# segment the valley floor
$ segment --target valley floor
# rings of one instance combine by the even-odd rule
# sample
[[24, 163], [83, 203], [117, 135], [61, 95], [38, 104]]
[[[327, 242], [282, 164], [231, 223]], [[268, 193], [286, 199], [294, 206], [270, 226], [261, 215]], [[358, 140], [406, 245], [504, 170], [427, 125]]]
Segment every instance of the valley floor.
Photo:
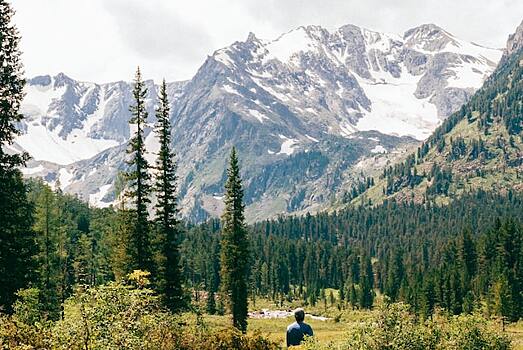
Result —
[[[333, 319], [325, 321], [315, 320], [308, 317], [305, 321], [313, 328], [317, 341], [322, 345], [327, 345], [340, 346], [345, 342], [348, 336], [348, 332], [358, 323], [357, 319], [362, 316], [360, 312], [356, 312], [352, 321], [343, 320], [337, 323]], [[267, 319], [249, 319], [249, 333], [253, 334], [258, 333], [276, 342], [285, 348], [285, 332], [288, 325], [295, 321], [292, 316], [287, 318]], [[523, 350], [523, 322], [520, 322], [507, 327], [507, 332], [513, 340], [513, 348], [516, 350]], [[210, 327], [221, 327], [229, 322], [227, 316], [217, 316], [205, 315], [204, 322]]]
[[[372, 319], [376, 315], [376, 311], [354, 310], [348, 309], [340, 310], [335, 306], [327, 305], [327, 307], [320, 301], [315, 307], [304, 307], [308, 314], [305, 320], [314, 330], [315, 338], [319, 345], [326, 346], [330, 349], [346, 349], [346, 341], [351, 335], [350, 333], [359, 325]], [[250, 317], [248, 321], [248, 333], [261, 335], [277, 343], [283, 348], [285, 348], [285, 334], [287, 326], [295, 321], [293, 316], [286, 317], [260, 318]], [[275, 314], [279, 311], [285, 312], [289, 311], [298, 306], [293, 303], [283, 303], [283, 305], [267, 300], [256, 300], [256, 306], [250, 305], [250, 312], [258, 312], [264, 310], [270, 310]], [[512, 340], [513, 350], [523, 350], [523, 320], [506, 326], [506, 332]], [[203, 315], [203, 324], [214, 329], [223, 327], [229, 324], [228, 316]], [[321, 320], [316, 317], [311, 317], [311, 314], [317, 316], [324, 316], [328, 320]], [[501, 323], [498, 330], [501, 331]]]

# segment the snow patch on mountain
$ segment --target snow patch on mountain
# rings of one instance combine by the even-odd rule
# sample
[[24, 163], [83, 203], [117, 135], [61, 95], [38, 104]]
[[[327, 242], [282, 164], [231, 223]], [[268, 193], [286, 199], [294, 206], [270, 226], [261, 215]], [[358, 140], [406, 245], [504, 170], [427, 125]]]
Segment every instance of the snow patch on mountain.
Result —
[[371, 153], [386, 153], [388, 152], [387, 149], [386, 149], [381, 145], [376, 145], [372, 150], [371, 148]]
[[90, 158], [107, 149], [118, 145], [117, 141], [111, 140], [95, 139], [88, 137], [86, 130], [75, 129], [66, 139], [61, 138], [56, 131], [50, 131], [46, 126], [41, 124], [41, 120], [30, 122], [22, 135], [18, 136], [15, 142], [31, 155], [35, 160], [43, 160], [62, 165], [66, 165], [81, 160]]
[[242, 96], [235, 88], [227, 84], [226, 84], [224, 85], [223, 86], [223, 90], [227, 92], [228, 93], [237, 95]]
[[74, 176], [74, 174], [70, 172], [65, 168], [61, 168], [59, 171], [59, 174], [60, 188], [63, 190], [68, 187], [71, 183]]
[[289, 138], [285, 136], [280, 134], [279, 137], [284, 140], [278, 153], [278, 154], [282, 154], [291, 155], [293, 154], [295, 150], [294, 148], [299, 141], [297, 139]]
[[27, 85], [25, 92], [26, 95], [22, 106], [21, 111], [25, 116], [29, 117], [33, 116], [44, 115], [49, 109], [51, 103], [55, 100], [62, 96], [65, 92], [66, 88], [63, 86], [58, 88], [54, 88], [50, 85]]
[[358, 78], [358, 82], [364, 90], [368, 98], [373, 102], [369, 110], [364, 111], [364, 117], [358, 120], [355, 128], [362, 131], [375, 130], [385, 134], [396, 135], [400, 136], [405, 135], [412, 136], [420, 140], [424, 139], [429, 136], [441, 121], [438, 115], [436, 107], [426, 99], [416, 99], [415, 92], [421, 76], [415, 76], [411, 74], [403, 66], [403, 74], [396, 78], [389, 74], [381, 74], [379, 79], [370, 80], [366, 79]]
[[148, 134], [145, 139], [145, 144], [146, 152], [145, 157], [149, 164], [149, 165], [154, 166], [160, 150], [160, 143], [156, 133], [151, 130], [150, 130]]
[[315, 51], [315, 43], [311, 38], [304, 27], [299, 27], [281, 36], [277, 39], [266, 44], [265, 47], [267, 53], [264, 57], [264, 62], [265, 62], [271, 59], [276, 59], [284, 63], [289, 63], [292, 56], [299, 52]]
[[260, 123], [264, 123], [265, 120], [269, 120], [271, 119], [264, 114], [256, 110], [249, 109], [251, 110], [249, 110], [250, 115], [251, 115], [257, 119]]
[[38, 166], [30, 168], [29, 167], [25, 167], [21, 169], [22, 173], [25, 175], [32, 175], [37, 174], [45, 170], [45, 169], [40, 163]]
[[112, 186], [111, 184], [107, 184], [100, 187], [98, 191], [95, 193], [90, 195], [89, 198], [89, 203], [95, 206], [102, 208], [109, 207], [112, 203], [107, 202], [103, 201], [103, 199], [109, 192]]
[[474, 88], [481, 85], [485, 79], [489, 76], [490, 72], [485, 70], [485, 66], [476, 60], [472, 59], [467, 62], [464, 62], [452, 69], [454, 75], [447, 80], [448, 86], [453, 87], [466, 89], [467, 88]]

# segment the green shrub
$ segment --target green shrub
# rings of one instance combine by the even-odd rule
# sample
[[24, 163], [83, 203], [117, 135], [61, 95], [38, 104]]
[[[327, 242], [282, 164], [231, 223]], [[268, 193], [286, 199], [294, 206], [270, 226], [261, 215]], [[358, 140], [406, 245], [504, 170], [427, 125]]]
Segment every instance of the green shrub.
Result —
[[0, 349], [24, 350], [33, 349], [52, 349], [52, 335], [51, 330], [38, 324], [34, 325], [28, 325], [20, 321], [14, 316], [4, 315], [0, 314]]
[[20, 290], [16, 293], [17, 299], [13, 305], [13, 309], [17, 319], [22, 322], [28, 325], [33, 325], [41, 321], [42, 312], [40, 309], [40, 290], [36, 288], [29, 288]]
[[61, 321], [43, 323], [39, 321], [37, 313], [38, 307], [38, 290], [26, 290], [20, 294], [20, 299], [15, 306], [16, 313], [12, 316], [0, 315], [0, 349], [45, 349], [96, 350], [100, 349], [155, 350], [223, 350], [228, 349], [249, 350], [268, 350], [277, 348], [276, 344], [259, 335], [245, 335], [231, 328], [210, 329], [201, 324], [188, 322], [182, 317], [170, 313], [161, 307], [158, 297], [148, 288], [147, 276], [138, 271], [133, 273], [126, 284], [113, 282], [100, 287], [79, 289], [64, 305], [64, 317]]
[[496, 331], [488, 322], [478, 315], [464, 315], [448, 317], [437, 313], [433, 318], [422, 323], [413, 315], [409, 311], [409, 307], [404, 304], [398, 303], [383, 306], [377, 313], [376, 317], [369, 322], [364, 323], [354, 329], [349, 335], [344, 348], [349, 349], [374, 350], [414, 350], [418, 349], [451, 350], [504, 350], [512, 348], [510, 340], [506, 335]]

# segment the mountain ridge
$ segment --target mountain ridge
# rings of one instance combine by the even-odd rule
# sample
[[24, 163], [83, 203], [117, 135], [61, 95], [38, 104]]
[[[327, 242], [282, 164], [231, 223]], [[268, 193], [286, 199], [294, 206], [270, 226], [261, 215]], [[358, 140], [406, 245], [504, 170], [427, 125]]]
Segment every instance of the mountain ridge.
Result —
[[[239, 148], [247, 188], [263, 187], [265, 192], [248, 190], [248, 216], [260, 219], [290, 212], [317, 211], [375, 171], [375, 165], [398, 160], [419, 141], [410, 138], [423, 139], [453, 110], [465, 102], [494, 68], [499, 52], [463, 42], [435, 25], [423, 25], [407, 31], [403, 36], [385, 34], [347, 25], [332, 33], [319, 26], [298, 27], [267, 43], [250, 33], [246, 40], [216, 51], [208, 57], [191, 80], [170, 84], [174, 148], [179, 155], [180, 195], [185, 217], [201, 220], [220, 212], [220, 195], [225, 165], [222, 161], [233, 143]], [[131, 131], [127, 124], [130, 84], [125, 82], [102, 84], [76, 82], [63, 76], [37, 79], [49, 81], [63, 80], [67, 90], [52, 97], [46, 108], [30, 113], [18, 146], [23, 149], [33, 148], [32, 153], [38, 155], [25, 172], [29, 176], [42, 175], [52, 182], [59, 178], [64, 190], [78, 194], [98, 205], [109, 205], [114, 198], [113, 189], [116, 174], [124, 169], [122, 151]], [[92, 152], [62, 160], [51, 167], [41, 145], [30, 145], [36, 127], [52, 146], [61, 145], [69, 151], [75, 151], [75, 144], [85, 143]], [[148, 80], [149, 126], [145, 133], [151, 149], [156, 146], [151, 133], [156, 86]], [[312, 178], [305, 176], [294, 166], [313, 156], [317, 156]], [[45, 107], [43, 101], [33, 97], [34, 105]], [[29, 90], [39, 85], [29, 79]], [[290, 51], [288, 41], [298, 44]], [[304, 40], [289, 40], [297, 36]]]
[[404, 163], [385, 169], [376, 184], [353, 200], [353, 204], [373, 205], [388, 199], [413, 200], [420, 202], [434, 200], [438, 203], [445, 203], [468, 191], [484, 190], [506, 192], [512, 190], [523, 191], [523, 107], [521, 101], [523, 94], [523, 21], [509, 38], [499, 65], [483, 86], [461, 109], [449, 117], [418, 149], [417, 153], [409, 155]]

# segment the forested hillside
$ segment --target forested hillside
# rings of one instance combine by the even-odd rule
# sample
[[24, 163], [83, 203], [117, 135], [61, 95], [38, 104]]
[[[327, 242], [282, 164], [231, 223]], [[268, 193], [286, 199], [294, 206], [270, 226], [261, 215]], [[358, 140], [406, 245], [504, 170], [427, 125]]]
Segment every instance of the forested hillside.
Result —
[[[522, 316], [523, 306], [521, 297], [523, 276], [523, 230], [520, 223], [523, 218], [523, 196], [512, 192], [507, 195], [479, 192], [466, 195], [447, 206], [427, 205], [389, 201], [373, 209], [351, 209], [332, 214], [290, 218], [258, 223], [252, 227], [252, 263], [251, 275], [253, 296], [281, 299], [297, 298], [308, 304], [313, 304], [326, 297], [323, 290], [327, 288], [339, 289], [343, 299], [356, 307], [370, 308], [373, 304], [374, 289], [386, 295], [393, 301], [401, 300], [411, 305], [415, 311], [429, 316], [436, 305], [454, 314], [471, 311], [475, 308], [485, 308], [492, 314], [500, 314], [514, 320]], [[218, 283], [219, 222], [212, 222], [189, 230], [183, 245], [183, 268], [192, 286], [204, 286], [211, 292]]]
[[354, 200], [354, 204], [375, 204], [392, 197], [402, 200], [414, 200], [419, 203], [435, 199], [439, 202], [447, 202], [453, 198], [467, 192], [479, 189], [502, 191], [512, 188], [519, 191], [523, 190], [523, 40], [523, 22], [510, 39], [499, 66], [469, 101], [447, 119], [443, 123], [418, 149], [417, 153], [410, 155], [404, 162], [386, 167], [373, 187]]

